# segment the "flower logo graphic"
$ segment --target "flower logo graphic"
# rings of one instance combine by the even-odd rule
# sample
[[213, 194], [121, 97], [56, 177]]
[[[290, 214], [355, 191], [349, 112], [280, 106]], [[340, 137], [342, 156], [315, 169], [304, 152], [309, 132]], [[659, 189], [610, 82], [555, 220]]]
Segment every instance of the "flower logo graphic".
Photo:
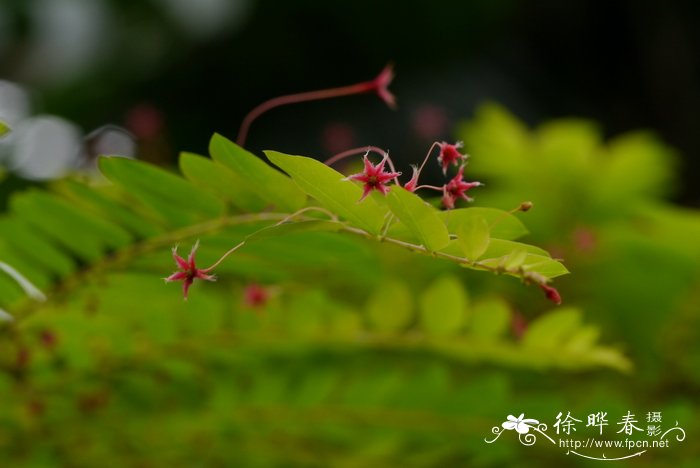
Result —
[[507, 430], [511, 430], [515, 429], [519, 434], [527, 434], [532, 426], [533, 425], [538, 425], [539, 421], [535, 419], [524, 419], [524, 413], [521, 413], [517, 418], [512, 415], [507, 415], [507, 421], [502, 423], [502, 427]]

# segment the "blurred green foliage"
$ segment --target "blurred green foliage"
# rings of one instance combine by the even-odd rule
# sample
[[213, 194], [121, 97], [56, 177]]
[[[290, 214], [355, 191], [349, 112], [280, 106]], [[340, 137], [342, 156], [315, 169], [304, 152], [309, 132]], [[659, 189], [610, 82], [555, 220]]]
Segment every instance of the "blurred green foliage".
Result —
[[[488, 246], [474, 214], [489, 223], [505, 211], [531, 199], [536, 207], [522, 216], [531, 232], [524, 241], [547, 247], [574, 273], [558, 280], [567, 306], [548, 311], [540, 291], [513, 280], [466, 269], [448, 261], [356, 236], [313, 218], [300, 228], [272, 228], [280, 218], [259, 210], [271, 203], [290, 212], [309, 202], [331, 206], [346, 195], [351, 202], [331, 211], [350, 221], [356, 214], [384, 217], [386, 205], [356, 205], [359, 189], [317, 192], [327, 174], [309, 162], [316, 183], [294, 183], [241, 152], [233, 160], [225, 154], [233, 149], [214, 138], [211, 159], [184, 154], [179, 164], [187, 179], [136, 161], [104, 159], [100, 167], [113, 184], [75, 180], [58, 181], [49, 189], [16, 193], [1, 220], [0, 257], [51, 294], [49, 303], [27, 302], [11, 279], [0, 277], [0, 303], [18, 319], [4, 326], [0, 340], [0, 456], [12, 466], [398, 466], [587, 466], [586, 462], [544, 445], [524, 447], [512, 439], [489, 445], [483, 439], [510, 414], [524, 413], [551, 424], [559, 410], [575, 414], [662, 411], [666, 422], [677, 421], [690, 433], [696, 432], [699, 349], [697, 340], [700, 215], [669, 206], [660, 199], [673, 178], [672, 153], [650, 135], [631, 135], [603, 145], [593, 124], [575, 121], [556, 122], [531, 132], [505, 111], [491, 104], [460, 130], [473, 156], [467, 170], [487, 182], [474, 207], [445, 214], [422, 213], [420, 219], [436, 219], [460, 238], [447, 247], [522, 264], [521, 250], [538, 248], [512, 242], [527, 232], [512, 215], [490, 230]], [[184, 303], [176, 285], [163, 285], [160, 279], [174, 268], [168, 248], [178, 242], [189, 243], [201, 238], [197, 262], [207, 266], [238, 241], [254, 238], [218, 268], [219, 282], [194, 284], [191, 298]], [[677, 466], [700, 455], [690, 442], [634, 459], [635, 466]], [[440, 240], [424, 230], [422, 220], [391, 225], [388, 234], [407, 241], [416, 236]], [[262, 284], [268, 297], [259, 305], [246, 301], [251, 283]], [[270, 185], [246, 175], [251, 166], [277, 182]], [[632, 363], [616, 348], [600, 344], [609, 341], [626, 347]], [[397, 217], [414, 200], [397, 199]], [[375, 230], [375, 221], [357, 218]]]
[[597, 322], [604, 322], [608, 335], [622, 338], [639, 364], [637, 370], [653, 381], [668, 377], [668, 367], [681, 356], [686, 359], [697, 354], [696, 346], [689, 346], [691, 340], [681, 338], [694, 328], [700, 311], [697, 292], [700, 282], [700, 214], [693, 210], [680, 208], [662, 200], [676, 189], [676, 154], [649, 132], [632, 132], [603, 143], [601, 133], [594, 123], [575, 119], [565, 119], [544, 124], [532, 132], [504, 109], [496, 105], [485, 105], [479, 109], [474, 120], [462, 125], [460, 132], [470, 152], [476, 155], [469, 168], [473, 177], [483, 177], [490, 186], [479, 201], [503, 209], [525, 199], [532, 200], [536, 207], [527, 215], [531, 240], [563, 258], [576, 275], [561, 281], [564, 296], [573, 299]]

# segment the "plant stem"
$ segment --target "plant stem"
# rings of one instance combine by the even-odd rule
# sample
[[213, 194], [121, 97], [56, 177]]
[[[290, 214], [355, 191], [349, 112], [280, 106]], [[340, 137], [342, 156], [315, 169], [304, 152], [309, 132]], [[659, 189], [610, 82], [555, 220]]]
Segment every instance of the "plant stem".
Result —
[[417, 189], [414, 190], [417, 190], [425, 188], [434, 190], [439, 191], [443, 191], [443, 187], [439, 187], [430, 185], [421, 185], [415, 188]]
[[[278, 226], [287, 222], [291, 219], [301, 214], [311, 211], [316, 211], [321, 212], [329, 216], [333, 221], [337, 221], [337, 217], [332, 213], [324, 208], [311, 206], [303, 208], [287, 216], [274, 225]], [[206, 273], [214, 269], [219, 265], [230, 255], [245, 245], [246, 240], [244, 240], [227, 251], [212, 265], [201, 270]]]
[[421, 165], [418, 170], [418, 178], [429, 158], [433, 150], [439, 143], [436, 140], [431, 146], [428, 151]]
[[289, 104], [333, 98], [337, 97], [375, 92], [377, 88], [377, 84], [375, 80], [371, 80], [365, 82], [334, 88], [287, 95], [274, 98], [264, 102], [256, 107], [247, 114], [242, 123], [237, 136], [237, 145], [244, 146], [252, 122], [266, 112], [274, 108]]
[[374, 146], [366, 146], [364, 147], [360, 147], [347, 150], [337, 154], [326, 160], [323, 164], [330, 166], [339, 161], [350, 156], [356, 155], [364, 153], [374, 152], [384, 157], [385, 151], [378, 147]]

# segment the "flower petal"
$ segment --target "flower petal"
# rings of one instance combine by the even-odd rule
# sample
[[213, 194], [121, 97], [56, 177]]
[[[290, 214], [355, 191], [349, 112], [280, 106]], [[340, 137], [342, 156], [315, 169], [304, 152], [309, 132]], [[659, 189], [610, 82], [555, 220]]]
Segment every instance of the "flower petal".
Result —
[[177, 254], [177, 246], [174, 246], [172, 250], [173, 259], [175, 260], [176, 264], [180, 269], [184, 270], [188, 269], [189, 264], [188, 263], [185, 259]]
[[387, 185], [380, 184], [375, 187], [375, 188], [385, 196], [387, 195], [389, 191], [389, 187], [385, 186]]
[[181, 271], [179, 271], [174, 273], [168, 277], [163, 279], [167, 282], [171, 282], [178, 281], [186, 279], [188, 275], [187, 272]]
[[364, 168], [364, 175], [367, 176], [371, 175], [374, 171], [374, 167], [368, 157], [369, 151], [365, 154], [363, 158]]
[[389, 153], [384, 153], [384, 156], [382, 160], [375, 166], [373, 168], [375, 172], [375, 175], [379, 175], [384, 171], [384, 167], [389, 155], [387, 154]]
[[357, 173], [359, 174], [354, 174], [349, 176], [342, 180], [347, 180], [358, 181], [363, 183], [367, 183], [369, 181], [369, 177], [364, 173]]
[[193, 282], [192, 278], [189, 277], [184, 280], [183, 285], [183, 295], [185, 300], [189, 299], [188, 298], [188, 293], [189, 289]]
[[365, 199], [369, 194], [372, 190], [373, 187], [371, 185], [367, 184], [365, 184], [363, 188], [363, 194], [360, 199], [359, 201], [361, 201]]
[[196, 268], [195, 263], [195, 258], [196, 252], [199, 246], [199, 240], [197, 240], [193, 246], [189, 255], [188, 260], [188, 265], [191, 270], [193, 270]]
[[203, 272], [203, 270], [196, 270], [195, 275], [196, 278], [208, 281], [216, 281], [217, 278], [216, 275], [210, 275]]

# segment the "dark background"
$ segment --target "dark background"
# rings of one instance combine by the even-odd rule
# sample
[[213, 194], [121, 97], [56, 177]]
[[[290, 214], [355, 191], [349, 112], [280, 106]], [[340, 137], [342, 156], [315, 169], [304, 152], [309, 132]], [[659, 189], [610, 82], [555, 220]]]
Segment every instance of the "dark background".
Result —
[[[699, 2], [623, 1], [554, 1], [524, 2], [512, 0], [379, 2], [367, 0], [340, 2], [259, 0], [236, 3], [235, 13], [212, 30], [202, 27], [197, 34], [188, 33], [181, 20], [172, 19], [167, 1], [103, 1], [109, 25], [102, 30], [102, 47], [78, 75], [56, 77], [26, 65], [34, 36], [41, 27], [30, 2], [5, 2], [5, 27], [0, 76], [29, 88], [35, 112], [58, 114], [76, 122], [86, 133], [109, 122], [133, 127], [133, 109], [153, 109], [163, 127], [156, 125], [157, 134], [142, 135], [142, 158], [172, 161], [179, 150], [203, 151], [213, 130], [234, 138], [243, 115], [258, 103], [281, 94], [354, 83], [372, 78], [389, 61], [395, 62], [397, 77], [391, 87], [399, 100], [399, 110], [393, 113], [374, 96], [347, 97], [340, 100], [303, 104], [270, 112], [253, 125], [248, 145], [254, 151], [269, 148], [326, 158], [335, 148], [328, 141], [328, 133], [357, 146], [372, 144], [390, 149], [394, 157], [413, 161], [421, 157], [432, 138], [449, 138], [454, 124], [471, 116], [476, 105], [489, 99], [501, 102], [530, 124], [562, 116], [577, 116], [597, 120], [607, 137], [642, 127], [653, 130], [682, 153], [684, 181], [675, 198], [687, 205], [699, 206], [700, 98], [698, 67], [700, 60]], [[417, 136], [415, 119], [428, 108], [446, 120], [428, 135]]]

